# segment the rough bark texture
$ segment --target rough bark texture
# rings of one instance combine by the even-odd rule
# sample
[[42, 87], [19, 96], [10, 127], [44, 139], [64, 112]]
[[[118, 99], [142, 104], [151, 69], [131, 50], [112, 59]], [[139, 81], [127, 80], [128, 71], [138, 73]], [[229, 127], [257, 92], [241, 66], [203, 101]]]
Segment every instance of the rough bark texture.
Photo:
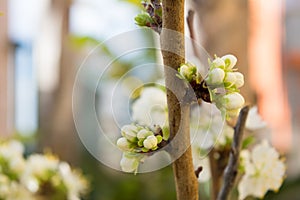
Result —
[[[190, 105], [181, 105], [180, 102], [184, 95], [185, 90], [183, 82], [176, 77], [177, 69], [180, 65], [180, 64], [185, 62], [184, 53], [185, 55], [184, 44], [184, 0], [163, 0], [163, 29], [161, 35], [161, 44], [163, 51], [162, 51], [165, 68], [165, 75], [167, 91], [167, 98], [169, 114], [170, 137], [172, 139], [172, 155], [176, 157], [179, 152], [186, 151], [173, 163], [173, 167], [177, 194], [177, 200], [198, 200], [198, 184], [196, 176], [194, 172], [190, 143], [189, 121], [190, 109]], [[176, 32], [169, 31], [171, 30], [176, 31]]]

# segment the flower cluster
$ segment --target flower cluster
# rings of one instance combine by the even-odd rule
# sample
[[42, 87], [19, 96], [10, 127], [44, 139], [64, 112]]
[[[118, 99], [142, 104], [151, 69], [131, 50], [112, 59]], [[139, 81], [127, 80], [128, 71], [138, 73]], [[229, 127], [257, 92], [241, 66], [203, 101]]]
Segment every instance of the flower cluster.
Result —
[[239, 88], [244, 85], [244, 77], [242, 73], [236, 71], [235, 67], [237, 60], [235, 56], [229, 54], [224, 56], [220, 58], [216, 56], [216, 57], [213, 61], [209, 63], [210, 65], [209, 71], [207, 76], [205, 79], [206, 84], [210, 92], [211, 101], [215, 102], [217, 107], [223, 112], [226, 112], [226, 117], [236, 117], [241, 109], [245, 102], [244, 98], [239, 92]]
[[49, 197], [59, 199], [63, 199], [76, 200], [86, 193], [88, 186], [87, 180], [81, 175], [81, 173], [71, 168], [68, 163], [59, 161], [55, 156], [48, 154], [45, 155], [37, 154], [30, 155], [27, 160], [23, 156], [24, 148], [20, 142], [14, 141], [0, 143], [0, 200], [12, 199], [16, 200], [31, 199], [38, 199], [41, 197]]
[[131, 124], [132, 125], [126, 125], [121, 128], [121, 133], [122, 137], [117, 140], [117, 146], [124, 152], [123, 157], [120, 163], [122, 170], [126, 172], [136, 172], [140, 162], [141, 162], [145, 159], [147, 155], [143, 154], [144, 153], [152, 152], [163, 146], [164, 142], [168, 141], [168, 132], [166, 128], [161, 129], [159, 126], [156, 126], [154, 131], [147, 127], [144, 127], [139, 125], [135, 125]]
[[136, 24], [142, 27], [148, 27], [159, 33], [161, 32], [162, 26], [162, 5], [161, 0], [149, 0], [151, 1], [146, 1], [141, 4], [145, 7], [145, 11], [135, 17]]
[[265, 139], [264, 141], [253, 148], [252, 153], [248, 150], [243, 150], [241, 153], [241, 167], [243, 168], [245, 173], [240, 182], [238, 186], [239, 195], [239, 199], [244, 199], [248, 196], [252, 196], [254, 197], [261, 198], [265, 195], [268, 190], [272, 190], [277, 191], [280, 187], [283, 181], [285, 173], [285, 166], [283, 161], [280, 157], [278, 152], [272, 147], [269, 144]]
[[159, 128], [155, 131], [150, 130], [148, 127], [144, 127], [139, 125], [135, 125], [131, 124], [133, 125], [126, 125], [121, 128], [121, 133], [122, 137], [117, 140], [117, 145], [121, 150], [129, 152], [139, 153], [143, 152], [144, 153], [156, 150], [161, 142], [163, 141], [163, 131]]
[[[234, 67], [237, 61], [236, 57], [232, 55], [226, 55], [221, 58], [217, 57], [212, 61], [209, 61], [210, 68], [208, 74], [203, 81], [199, 72], [197, 72], [197, 67], [190, 63], [182, 64], [178, 69], [179, 74], [178, 76], [188, 81], [193, 89], [197, 97], [205, 101], [210, 102], [214, 102], [220, 111], [228, 118], [237, 116], [245, 101], [243, 97], [239, 92], [239, 88], [244, 85], [244, 77], [242, 73], [236, 71]], [[207, 96], [206, 92], [209, 92], [209, 99]]]

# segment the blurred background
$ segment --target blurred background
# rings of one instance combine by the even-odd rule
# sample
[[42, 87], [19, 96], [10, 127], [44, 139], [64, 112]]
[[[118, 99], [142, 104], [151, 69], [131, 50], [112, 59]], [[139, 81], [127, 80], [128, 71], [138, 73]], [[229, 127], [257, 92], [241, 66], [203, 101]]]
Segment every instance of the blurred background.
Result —
[[[140, 0], [68, 0], [0, 0], [0, 138], [15, 137], [26, 143], [28, 152], [41, 152], [48, 149], [73, 165], [81, 167], [84, 173], [90, 177], [92, 184], [91, 192], [87, 199], [107, 200], [120, 199], [175, 199], [175, 191], [171, 168], [167, 167], [158, 171], [145, 174], [129, 175], [111, 169], [103, 165], [90, 155], [81, 143], [75, 128], [72, 112], [72, 94], [76, 73], [84, 59], [96, 45], [114, 36], [136, 28], [134, 18], [140, 11]], [[270, 127], [270, 133], [264, 137], [269, 137], [276, 148], [286, 155], [287, 169], [287, 178], [280, 191], [276, 196], [273, 192], [268, 193], [266, 199], [300, 199], [298, 192], [300, 188], [300, 149], [298, 144], [300, 140], [300, 108], [298, 104], [300, 100], [300, 0], [275, 0], [271, 2], [262, 0], [189, 0], [186, 7], [195, 11], [195, 24], [196, 38], [211, 56], [231, 53], [237, 56], [239, 69], [245, 74], [246, 84], [242, 89], [248, 104], [258, 104], [259, 111]], [[112, 66], [106, 82], [117, 80], [134, 66], [141, 63], [155, 62], [160, 59], [156, 52], [148, 51], [130, 58], [118, 59]], [[96, 69], [102, 70], [101, 61], [116, 57], [117, 45], [103, 46], [89, 61]], [[110, 119], [105, 118], [105, 108], [101, 107], [101, 101], [109, 92], [109, 86], [105, 91], [100, 88], [96, 91], [99, 118], [104, 118], [109, 125]], [[152, 34], [145, 34], [140, 37], [150, 43], [156, 43]], [[89, 83], [82, 84], [82, 107], [84, 110], [84, 90], [89, 90]], [[147, 80], [162, 74], [158, 71], [153, 73]], [[119, 45], [127, 45], [125, 41]]]

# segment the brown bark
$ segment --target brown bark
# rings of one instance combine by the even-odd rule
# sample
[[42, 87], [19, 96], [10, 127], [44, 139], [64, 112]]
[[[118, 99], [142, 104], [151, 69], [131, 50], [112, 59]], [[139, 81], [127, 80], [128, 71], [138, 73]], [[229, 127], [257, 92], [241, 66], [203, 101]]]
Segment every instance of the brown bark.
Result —
[[184, 0], [163, 0], [163, 29], [161, 35], [161, 45], [163, 50], [162, 52], [165, 68], [165, 76], [167, 92], [167, 97], [169, 116], [170, 137], [172, 139], [172, 153], [175, 158], [178, 152], [185, 152], [173, 163], [173, 167], [177, 194], [177, 200], [198, 200], [198, 182], [193, 167], [191, 150], [190, 145], [189, 119], [190, 115], [190, 106], [180, 104], [180, 99], [182, 99], [184, 95], [185, 89], [183, 82], [176, 77], [177, 70], [180, 65], [185, 62], [184, 54], [185, 54], [184, 45]]

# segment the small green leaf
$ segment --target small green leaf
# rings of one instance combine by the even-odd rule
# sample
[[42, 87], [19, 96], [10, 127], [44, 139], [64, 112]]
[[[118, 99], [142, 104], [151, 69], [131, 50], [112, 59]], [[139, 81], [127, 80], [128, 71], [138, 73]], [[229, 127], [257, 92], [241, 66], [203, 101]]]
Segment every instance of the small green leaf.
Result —
[[143, 145], [143, 141], [145, 140], [139, 140], [137, 144], [138, 144], [139, 147], [142, 147]]
[[156, 138], [157, 138], [157, 142], [158, 144], [162, 142], [163, 138], [161, 135], [157, 135]]
[[143, 13], [139, 14], [134, 18], [137, 25], [140, 26], [149, 26], [149, 24], [153, 23], [153, 20], [149, 14], [145, 12], [141, 12]]
[[254, 142], [255, 142], [255, 137], [251, 135], [251, 136], [246, 137], [243, 141], [242, 145], [242, 149], [245, 149]]
[[170, 135], [169, 128], [167, 127], [163, 127], [162, 130], [163, 135], [163, 139], [166, 141], [169, 139]]

